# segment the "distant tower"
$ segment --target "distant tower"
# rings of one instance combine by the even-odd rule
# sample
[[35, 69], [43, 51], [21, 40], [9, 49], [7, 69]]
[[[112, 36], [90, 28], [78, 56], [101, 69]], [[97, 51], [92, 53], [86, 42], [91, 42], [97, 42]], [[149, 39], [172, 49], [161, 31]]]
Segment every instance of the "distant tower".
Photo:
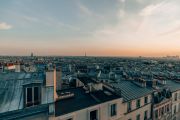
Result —
[[86, 51], [85, 53], [85, 58], [86, 56]]
[[33, 57], [33, 53], [31, 53], [31, 57]]

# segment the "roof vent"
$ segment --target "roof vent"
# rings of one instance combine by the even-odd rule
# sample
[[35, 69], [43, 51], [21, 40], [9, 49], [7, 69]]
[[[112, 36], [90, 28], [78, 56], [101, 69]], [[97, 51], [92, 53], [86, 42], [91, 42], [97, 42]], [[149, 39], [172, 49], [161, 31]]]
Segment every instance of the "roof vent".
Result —
[[75, 96], [74, 93], [68, 92], [64, 92], [60, 93], [60, 95], [58, 96], [58, 100], [66, 99], [71, 98]]
[[104, 91], [105, 94], [109, 96], [110, 96], [112, 95], [113, 94], [108, 91]]

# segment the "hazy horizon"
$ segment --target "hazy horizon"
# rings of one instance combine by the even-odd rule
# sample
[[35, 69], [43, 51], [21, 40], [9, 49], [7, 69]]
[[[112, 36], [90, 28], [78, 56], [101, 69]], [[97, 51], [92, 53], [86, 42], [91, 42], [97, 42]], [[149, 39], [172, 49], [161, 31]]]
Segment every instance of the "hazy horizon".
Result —
[[88, 56], [128, 56], [136, 57], [140, 56], [151, 57], [161, 57], [169, 55], [171, 56], [180, 55], [180, 6], [179, 8], [180, 0], [175, 0], [171, 1], [167, 0], [90, 0], [73, 0], [69, 1], [65, 0], [56, 0], [52, 1], [48, 0], [37, 0], [39, 1], [31, 0], [0, 0], [0, 55], [5, 55], [28, 56], [32, 51], [35, 55], [42, 56], [83, 56], [86, 52]]

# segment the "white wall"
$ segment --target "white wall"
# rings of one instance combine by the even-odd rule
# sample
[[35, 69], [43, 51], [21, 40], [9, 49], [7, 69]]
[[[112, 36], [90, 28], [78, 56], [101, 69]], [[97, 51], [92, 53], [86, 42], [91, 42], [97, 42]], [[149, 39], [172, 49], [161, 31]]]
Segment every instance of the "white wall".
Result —
[[54, 72], [52, 71], [46, 71], [46, 86], [54, 86]]
[[62, 75], [61, 71], [56, 71], [56, 90], [61, 90], [62, 88], [62, 78], [61, 80]]
[[[180, 116], [178, 116], [180, 113], [180, 90], [173, 92], [172, 95], [172, 113], [173, 117], [177, 116], [176, 117], [180, 117]], [[177, 92], [177, 101], [175, 101], [175, 95]], [[175, 105], [176, 107], [176, 113], [174, 113]], [[179, 119], [180, 119], [180, 118], [177, 118]]]
[[131, 103], [131, 112], [128, 112], [127, 114], [127, 102], [123, 104], [123, 110], [125, 111], [123, 111], [125, 114], [122, 120], [127, 120], [131, 118], [132, 120], [137, 118], [136, 117], [139, 113], [140, 115], [140, 119], [143, 120], [144, 118], [144, 112], [147, 111], [148, 111], [147, 117], [150, 118], [151, 114], [151, 101], [152, 97], [151, 95], [147, 95], [148, 97], [148, 103], [150, 104], [146, 104], [145, 106], [144, 101], [145, 96], [140, 98], [139, 98], [141, 101], [141, 107], [137, 109], [136, 106], [136, 102], [138, 99], [132, 100]]
[[[71, 113], [61, 116], [55, 118], [51, 118], [51, 119], [56, 120], [65, 120], [72, 117], [73, 119], [74, 120], [89, 120], [89, 115], [90, 111], [94, 110], [98, 110], [99, 116], [99, 120], [120, 120], [121, 117], [122, 119], [123, 113], [120, 112], [122, 108], [122, 99], [118, 99], [108, 102], [97, 105], [84, 109]], [[117, 115], [113, 117], [110, 117], [110, 105], [113, 104], [115, 104], [113, 103], [117, 104]]]

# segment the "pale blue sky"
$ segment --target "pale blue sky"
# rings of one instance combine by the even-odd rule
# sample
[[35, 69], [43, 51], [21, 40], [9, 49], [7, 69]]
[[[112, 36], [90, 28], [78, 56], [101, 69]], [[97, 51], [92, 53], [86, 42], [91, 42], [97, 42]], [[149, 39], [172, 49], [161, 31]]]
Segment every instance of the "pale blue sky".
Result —
[[111, 56], [137, 56], [141, 55], [150, 56], [162, 56], [168, 54], [176, 55], [180, 53], [180, 46], [179, 48], [180, 40], [180, 0], [105, 0], [0, 0], [0, 54], [5, 55], [28, 55], [31, 51], [38, 55], [83, 55], [86, 50], [88, 55]]

